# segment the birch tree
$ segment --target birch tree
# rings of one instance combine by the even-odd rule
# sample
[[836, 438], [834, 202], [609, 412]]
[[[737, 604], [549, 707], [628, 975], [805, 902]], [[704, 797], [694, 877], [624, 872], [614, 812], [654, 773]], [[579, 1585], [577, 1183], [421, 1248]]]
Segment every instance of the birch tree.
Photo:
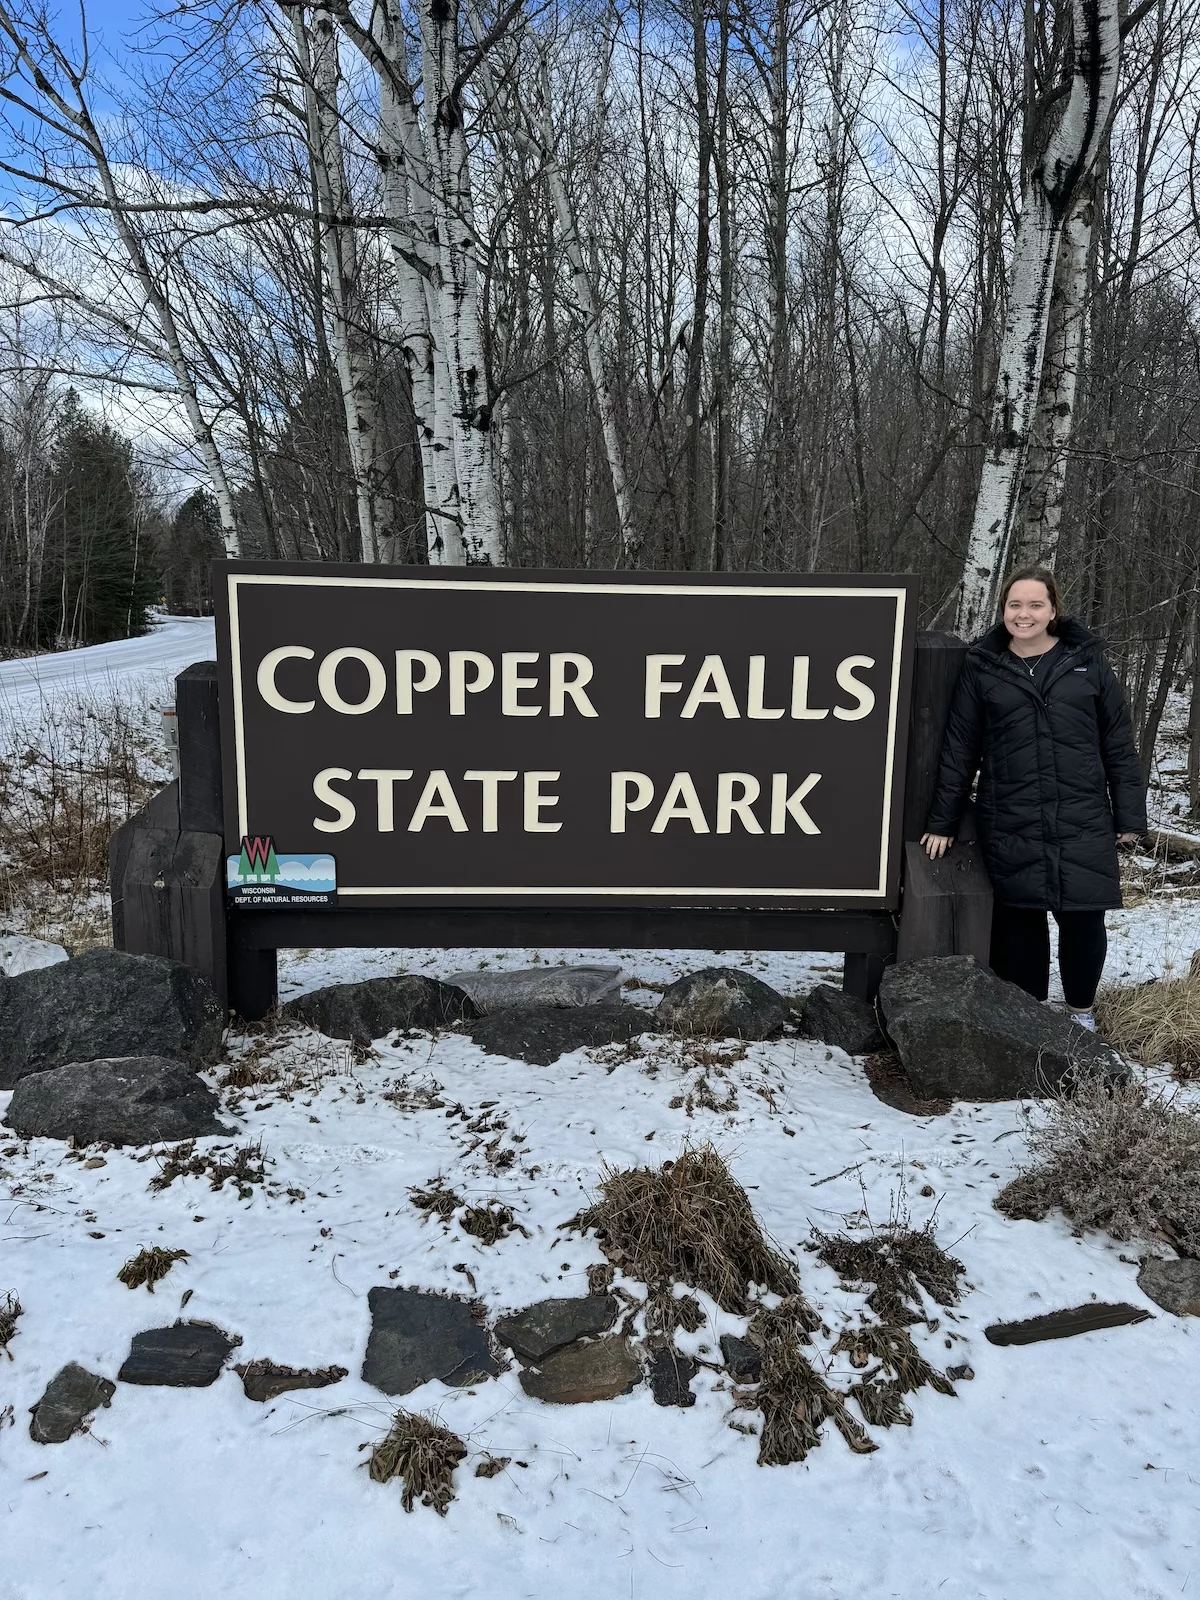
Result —
[[956, 619], [957, 632], [973, 637], [993, 614], [1016, 534], [1018, 502], [1024, 478], [1041, 380], [1055, 274], [1066, 221], [1103, 147], [1116, 103], [1121, 52], [1121, 25], [1117, 0], [1071, 0], [1069, 88], [1061, 112], [1051, 105], [1043, 120], [1041, 147], [1029, 171], [1013, 248], [1007, 317], [1000, 349], [995, 394], [982, 476], [967, 545]]

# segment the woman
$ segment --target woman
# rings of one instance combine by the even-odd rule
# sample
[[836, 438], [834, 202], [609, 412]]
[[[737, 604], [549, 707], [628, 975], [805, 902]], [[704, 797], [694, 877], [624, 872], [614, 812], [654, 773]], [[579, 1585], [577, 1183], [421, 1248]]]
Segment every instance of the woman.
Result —
[[1034, 566], [1010, 576], [1002, 595], [1002, 621], [968, 650], [943, 739], [937, 786], [922, 843], [931, 859], [940, 857], [953, 842], [977, 771], [980, 775], [976, 810], [979, 842], [995, 895], [991, 952], [991, 968], [1041, 1001], [1048, 995], [1050, 959], [1047, 911], [1054, 915], [1059, 927], [1059, 965], [1065, 999], [1075, 1021], [1094, 1032], [1092, 1009], [1107, 950], [1104, 912], [1122, 906], [1116, 845], [1133, 841], [1146, 830], [1145, 792], [1126, 702], [1097, 637], [1061, 612], [1058, 588], [1050, 571]]

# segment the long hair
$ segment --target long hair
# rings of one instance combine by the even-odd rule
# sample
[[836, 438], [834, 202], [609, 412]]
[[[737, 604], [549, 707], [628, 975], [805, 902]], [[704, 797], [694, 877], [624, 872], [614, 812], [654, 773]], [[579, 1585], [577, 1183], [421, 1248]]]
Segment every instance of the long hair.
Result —
[[1055, 611], [1055, 618], [1048, 626], [1048, 632], [1054, 636], [1063, 613], [1061, 598], [1054, 574], [1051, 570], [1039, 565], [1032, 565], [1016, 570], [1008, 576], [1001, 592], [999, 604], [999, 620], [1003, 621], [1003, 616], [1009, 593], [1015, 584], [1022, 581], [1038, 581], [1045, 587], [1049, 600]]

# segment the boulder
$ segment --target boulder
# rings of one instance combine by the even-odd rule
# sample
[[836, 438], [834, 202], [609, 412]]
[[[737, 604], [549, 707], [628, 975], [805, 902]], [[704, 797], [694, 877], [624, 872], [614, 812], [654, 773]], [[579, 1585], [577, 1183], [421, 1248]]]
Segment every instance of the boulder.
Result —
[[611, 1399], [631, 1391], [643, 1379], [641, 1364], [624, 1338], [615, 1336], [594, 1341], [571, 1344], [548, 1356], [538, 1370], [526, 1369], [520, 1373], [520, 1382], [523, 1390], [532, 1397], [551, 1403], [565, 1404], [586, 1403]]
[[620, 966], [580, 966], [542, 967], [508, 971], [454, 972], [446, 981], [466, 992], [484, 1015], [504, 1008], [537, 1006], [572, 1007], [619, 998], [623, 974]]
[[658, 1031], [682, 1033], [691, 1036], [721, 1038], [734, 1036], [746, 1039], [765, 1039], [777, 1034], [792, 1014], [788, 1003], [776, 990], [756, 977], [734, 968], [715, 967], [702, 969], [678, 979], [664, 991], [655, 1015]]
[[656, 1027], [652, 1013], [619, 1001], [604, 1001], [584, 1006], [513, 1008], [498, 1011], [473, 1023], [468, 1030], [473, 1041], [489, 1054], [523, 1060], [532, 1064], [549, 1065], [576, 1049], [624, 1041]]
[[46, 1444], [64, 1442], [82, 1427], [88, 1416], [100, 1406], [109, 1406], [115, 1387], [113, 1381], [92, 1373], [77, 1363], [71, 1361], [55, 1375], [32, 1410], [30, 1433], [35, 1442]]
[[1115, 1080], [1128, 1078], [1129, 1068], [1109, 1046], [1071, 1021], [1067, 1015], [1042, 1004], [965, 955], [918, 960], [885, 969], [878, 1000], [887, 1029], [915, 1091], [924, 1099], [998, 1100], [1048, 1093], [1076, 1074], [1098, 1072]]
[[613, 1296], [587, 1296], [575, 1298], [554, 1298], [541, 1301], [496, 1322], [494, 1331], [498, 1340], [523, 1360], [536, 1364], [555, 1351], [583, 1337], [601, 1334], [611, 1328], [620, 1307]]
[[119, 1381], [148, 1386], [207, 1387], [215, 1381], [232, 1351], [241, 1341], [209, 1323], [198, 1321], [178, 1321], [173, 1325], [144, 1331], [134, 1336], [129, 1355], [118, 1373]]
[[693, 1358], [685, 1356], [668, 1346], [654, 1351], [650, 1358], [647, 1372], [654, 1401], [661, 1406], [692, 1407], [696, 1402], [696, 1396], [689, 1387], [700, 1368]]
[[0, 976], [11, 977], [29, 971], [37, 970], [69, 960], [68, 952], [60, 945], [21, 935], [0, 935]]
[[267, 1359], [257, 1359], [234, 1367], [234, 1371], [242, 1378], [244, 1393], [248, 1399], [265, 1403], [288, 1391], [301, 1389], [322, 1388], [338, 1382], [348, 1375], [348, 1369], [335, 1365], [324, 1369], [298, 1369], [275, 1363]]
[[805, 999], [800, 1026], [801, 1034], [854, 1055], [875, 1053], [886, 1047], [874, 1006], [864, 999], [829, 985], [815, 986]]
[[35, 1136], [73, 1140], [78, 1146], [102, 1141], [116, 1145], [136, 1145], [229, 1133], [217, 1117], [219, 1098], [189, 1067], [178, 1061], [156, 1056], [77, 1062], [22, 1077], [16, 1086], [4, 1122], [24, 1137]]
[[226, 1014], [209, 980], [201, 972], [160, 956], [127, 954], [110, 949], [95, 949], [73, 959], [0, 979], [0, 1089], [13, 1088], [24, 1076], [57, 1068], [69, 1063], [107, 1058], [162, 1056], [199, 1066], [218, 1059]]
[[400, 975], [326, 987], [294, 998], [279, 1008], [282, 1017], [301, 1022], [330, 1037], [352, 1040], [372, 1041], [396, 1030], [418, 1029], [432, 1031], [480, 1014], [473, 1000], [459, 988], [420, 975]]
[[1146, 1295], [1163, 1309], [1177, 1316], [1200, 1316], [1200, 1260], [1149, 1258], [1142, 1265], [1137, 1278], [1138, 1285]]
[[500, 1368], [488, 1345], [484, 1329], [473, 1315], [471, 1306], [461, 1299], [408, 1289], [377, 1287], [370, 1289], [368, 1299], [372, 1322], [362, 1373], [363, 1379], [387, 1395], [404, 1395], [435, 1378], [456, 1387], [464, 1387], [485, 1377], [498, 1375]]

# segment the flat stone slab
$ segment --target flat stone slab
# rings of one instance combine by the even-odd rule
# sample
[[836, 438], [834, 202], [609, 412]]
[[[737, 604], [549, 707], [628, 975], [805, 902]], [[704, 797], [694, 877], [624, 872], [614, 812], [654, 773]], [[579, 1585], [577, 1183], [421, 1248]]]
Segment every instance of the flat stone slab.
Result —
[[885, 1042], [874, 1007], [868, 1001], [830, 985], [817, 985], [805, 998], [799, 1030], [801, 1034], [854, 1055], [870, 1054], [885, 1049]]
[[1127, 1080], [1130, 1069], [1110, 1047], [1071, 1021], [1067, 1015], [1042, 1004], [966, 956], [952, 956], [905, 962], [885, 969], [878, 1000], [887, 1029], [915, 1092], [923, 1099], [995, 1100], [1045, 1094], [1079, 1072], [1099, 1072], [1114, 1080]]
[[118, 1375], [119, 1380], [130, 1384], [179, 1387], [207, 1387], [215, 1381], [229, 1356], [240, 1340], [209, 1323], [180, 1321], [170, 1326], [147, 1330], [134, 1336], [130, 1352]]
[[209, 980], [201, 972], [160, 956], [127, 954], [110, 949], [96, 949], [66, 961], [0, 979], [0, 1089], [12, 1089], [24, 1076], [81, 1061], [130, 1057], [162, 1057], [199, 1066], [218, 1059], [226, 1015]]
[[70, 1362], [51, 1379], [39, 1401], [32, 1409], [30, 1436], [38, 1443], [47, 1444], [63, 1442], [82, 1428], [88, 1416], [101, 1406], [109, 1406], [116, 1385], [110, 1380], [92, 1373], [78, 1363]]
[[555, 1351], [583, 1337], [595, 1336], [607, 1331], [615, 1321], [620, 1307], [613, 1296], [588, 1296], [575, 1298], [545, 1299], [496, 1322], [494, 1330], [497, 1339], [523, 1360], [537, 1364]]
[[542, 967], [505, 971], [478, 970], [451, 974], [446, 981], [466, 992], [484, 1014], [515, 1006], [525, 1007], [538, 1006], [573, 1007], [619, 998], [623, 972], [619, 966], [578, 965], [574, 966]]
[[505, 1008], [475, 1022], [467, 1030], [474, 1042], [489, 1054], [523, 1060], [534, 1065], [550, 1065], [574, 1050], [628, 1040], [642, 1033], [658, 1029], [653, 1013], [618, 1001], [603, 1001], [584, 1006], [560, 1007]]
[[758, 1383], [761, 1378], [762, 1358], [761, 1351], [748, 1340], [734, 1335], [722, 1335], [720, 1341], [720, 1346], [727, 1370], [735, 1382], [746, 1384]]
[[655, 1013], [657, 1031], [681, 1033], [692, 1037], [765, 1039], [775, 1036], [791, 1016], [791, 1009], [783, 997], [767, 983], [736, 968], [713, 967], [698, 970], [675, 981], [664, 992]]
[[654, 1401], [660, 1406], [691, 1407], [696, 1403], [696, 1397], [689, 1385], [699, 1370], [698, 1362], [668, 1347], [653, 1352], [648, 1363], [648, 1376]]
[[1139, 1323], [1151, 1319], [1151, 1312], [1123, 1303], [1110, 1304], [1097, 1302], [1055, 1311], [1017, 1322], [996, 1324], [985, 1328], [985, 1337], [991, 1344], [1003, 1346], [1027, 1344], [1068, 1337], [1114, 1327]]
[[612, 1399], [629, 1392], [643, 1379], [641, 1363], [624, 1338], [615, 1336], [590, 1342], [568, 1345], [546, 1358], [539, 1370], [525, 1368], [520, 1375], [520, 1383], [525, 1393], [549, 1403], [566, 1404], [589, 1403]]
[[376, 1287], [369, 1291], [368, 1300], [372, 1323], [361, 1377], [387, 1395], [405, 1395], [435, 1378], [460, 1388], [485, 1377], [498, 1375], [500, 1368], [488, 1345], [484, 1328], [476, 1320], [465, 1300], [408, 1289]]
[[1138, 1285], [1146, 1295], [1163, 1309], [1177, 1316], [1200, 1316], [1200, 1260], [1149, 1258], [1143, 1264], [1137, 1276]]
[[244, 1392], [248, 1399], [259, 1402], [267, 1402], [290, 1390], [322, 1388], [336, 1383], [348, 1375], [348, 1369], [336, 1366], [319, 1369], [297, 1369], [264, 1359], [257, 1359], [248, 1363], [237, 1365], [234, 1369], [242, 1379]]
[[115, 1145], [139, 1145], [165, 1140], [183, 1140], [230, 1132], [217, 1116], [220, 1102], [216, 1094], [185, 1063], [161, 1057], [134, 1057], [77, 1062], [26, 1076], [17, 1083], [4, 1122], [21, 1135], [74, 1140], [78, 1146], [103, 1141]]
[[418, 1029], [430, 1032], [478, 1015], [478, 1008], [466, 993], [451, 985], [420, 975], [402, 975], [329, 986], [294, 998], [279, 1008], [281, 1017], [303, 1023], [328, 1036], [351, 1040], [374, 1040], [396, 1030]]

